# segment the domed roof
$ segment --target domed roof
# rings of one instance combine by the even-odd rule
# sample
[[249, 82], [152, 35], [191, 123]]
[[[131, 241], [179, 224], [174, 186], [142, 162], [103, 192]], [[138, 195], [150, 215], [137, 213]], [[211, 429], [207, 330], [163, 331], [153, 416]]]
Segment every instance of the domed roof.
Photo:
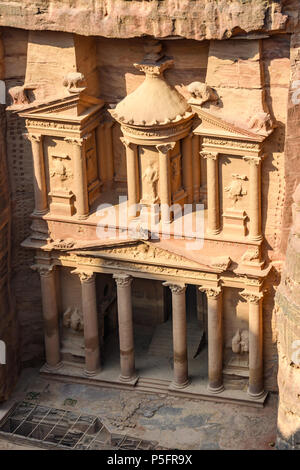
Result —
[[153, 126], [166, 125], [170, 123], [179, 122], [188, 118], [193, 115], [192, 109], [185, 99], [174, 87], [169, 85], [166, 81], [163, 74], [164, 70], [172, 65], [174, 62], [166, 57], [158, 62], [134, 64], [134, 66], [144, 72], [146, 75], [144, 82], [133, 92], [120, 101], [114, 110], [111, 111], [111, 115], [118, 121], [125, 124], [136, 126]]

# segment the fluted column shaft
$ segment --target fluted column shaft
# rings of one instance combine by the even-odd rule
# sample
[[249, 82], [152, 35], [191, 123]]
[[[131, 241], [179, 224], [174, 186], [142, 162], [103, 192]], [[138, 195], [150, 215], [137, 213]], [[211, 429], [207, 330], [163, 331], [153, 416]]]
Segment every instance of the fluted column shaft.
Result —
[[61, 364], [59, 329], [59, 323], [55, 277], [55, 273], [53, 267], [48, 267], [39, 267], [38, 270], [40, 274], [41, 283], [42, 305], [43, 309], [44, 329], [45, 346], [46, 364], [49, 369], [57, 369]]
[[91, 376], [100, 371], [100, 360], [99, 337], [98, 317], [96, 295], [95, 274], [93, 273], [79, 272], [82, 292], [82, 307], [84, 327], [85, 358], [85, 374]]
[[218, 171], [218, 154], [216, 153], [201, 152], [202, 156], [207, 159], [207, 195], [208, 217], [208, 223], [207, 232], [213, 235], [218, 234], [220, 230], [219, 198]]
[[133, 320], [132, 309], [132, 296], [131, 289], [132, 277], [125, 274], [115, 274], [114, 276], [117, 286], [117, 295], [118, 313], [119, 331], [120, 353], [120, 363], [121, 371], [120, 380], [125, 381], [129, 381], [134, 380], [136, 376], [135, 365], [134, 342]]
[[253, 398], [258, 398], [262, 396], [264, 392], [263, 375], [263, 338], [262, 315], [262, 294], [245, 291], [241, 292], [242, 297], [247, 300], [249, 308], [249, 381], [248, 394]]
[[173, 358], [174, 364], [173, 381], [172, 385], [178, 388], [182, 388], [187, 386], [189, 382], [188, 377], [188, 368], [187, 345], [186, 311], [186, 304], [185, 293], [186, 287], [183, 285], [176, 285], [168, 282], [163, 285], [170, 287], [172, 294], [172, 315], [173, 337]]
[[208, 379], [209, 381], [208, 388], [211, 393], [219, 393], [224, 390], [223, 383], [223, 343], [222, 320], [222, 292], [220, 287], [214, 288], [200, 288], [201, 291], [205, 292], [207, 296], [208, 314]]
[[33, 160], [33, 165], [34, 179], [33, 183], [34, 187], [35, 205], [35, 215], [41, 215], [47, 212], [48, 205], [47, 194], [46, 182], [44, 161], [42, 145], [42, 135], [28, 134], [27, 137], [31, 141]]

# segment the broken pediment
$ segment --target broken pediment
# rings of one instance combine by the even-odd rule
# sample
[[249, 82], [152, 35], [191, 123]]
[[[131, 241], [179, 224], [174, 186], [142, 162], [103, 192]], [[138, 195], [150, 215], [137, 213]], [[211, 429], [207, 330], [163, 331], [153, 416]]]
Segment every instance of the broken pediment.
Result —
[[252, 122], [253, 130], [249, 130], [239, 127], [235, 126], [235, 125], [201, 109], [197, 107], [197, 114], [201, 121], [200, 125], [194, 129], [194, 133], [199, 135], [216, 137], [220, 137], [226, 139], [233, 139], [245, 141], [259, 142], [263, 142], [267, 136], [255, 131], [259, 127], [259, 123], [255, 121]]
[[29, 106], [19, 114], [23, 117], [32, 119], [63, 120], [75, 120], [80, 122], [85, 120], [89, 116], [100, 110], [104, 106], [104, 102], [97, 98], [85, 94], [81, 92], [71, 94], [57, 99], [42, 103], [33, 106]]

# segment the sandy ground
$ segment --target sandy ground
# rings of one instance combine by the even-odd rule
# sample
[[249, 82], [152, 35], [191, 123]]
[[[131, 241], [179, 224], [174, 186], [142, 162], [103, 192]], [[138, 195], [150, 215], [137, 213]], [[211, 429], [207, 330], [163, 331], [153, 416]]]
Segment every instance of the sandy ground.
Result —
[[[112, 389], [79, 384], [57, 382], [39, 376], [38, 369], [25, 369], [11, 400], [0, 405], [0, 419], [13, 403], [24, 400], [62, 409], [72, 410], [79, 413], [86, 413], [98, 416], [108, 426], [110, 430], [145, 439], [158, 441], [161, 446], [172, 449], [234, 449], [238, 450], [255, 449], [274, 449], [276, 430], [277, 398], [276, 394], [270, 394], [264, 408], [259, 409], [241, 405], [234, 405], [195, 400], [136, 392]], [[0, 436], [0, 450], [15, 449], [35, 449], [30, 441], [28, 447], [13, 443]]]

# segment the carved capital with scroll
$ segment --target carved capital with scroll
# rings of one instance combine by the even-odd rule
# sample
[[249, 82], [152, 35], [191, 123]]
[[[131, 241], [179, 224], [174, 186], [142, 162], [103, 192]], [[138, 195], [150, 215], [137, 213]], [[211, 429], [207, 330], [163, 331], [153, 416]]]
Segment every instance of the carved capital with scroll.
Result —
[[125, 274], [121, 274], [121, 273], [119, 274], [114, 274], [113, 277], [115, 280], [118, 287], [129, 287], [131, 284], [133, 279], [132, 276]]

